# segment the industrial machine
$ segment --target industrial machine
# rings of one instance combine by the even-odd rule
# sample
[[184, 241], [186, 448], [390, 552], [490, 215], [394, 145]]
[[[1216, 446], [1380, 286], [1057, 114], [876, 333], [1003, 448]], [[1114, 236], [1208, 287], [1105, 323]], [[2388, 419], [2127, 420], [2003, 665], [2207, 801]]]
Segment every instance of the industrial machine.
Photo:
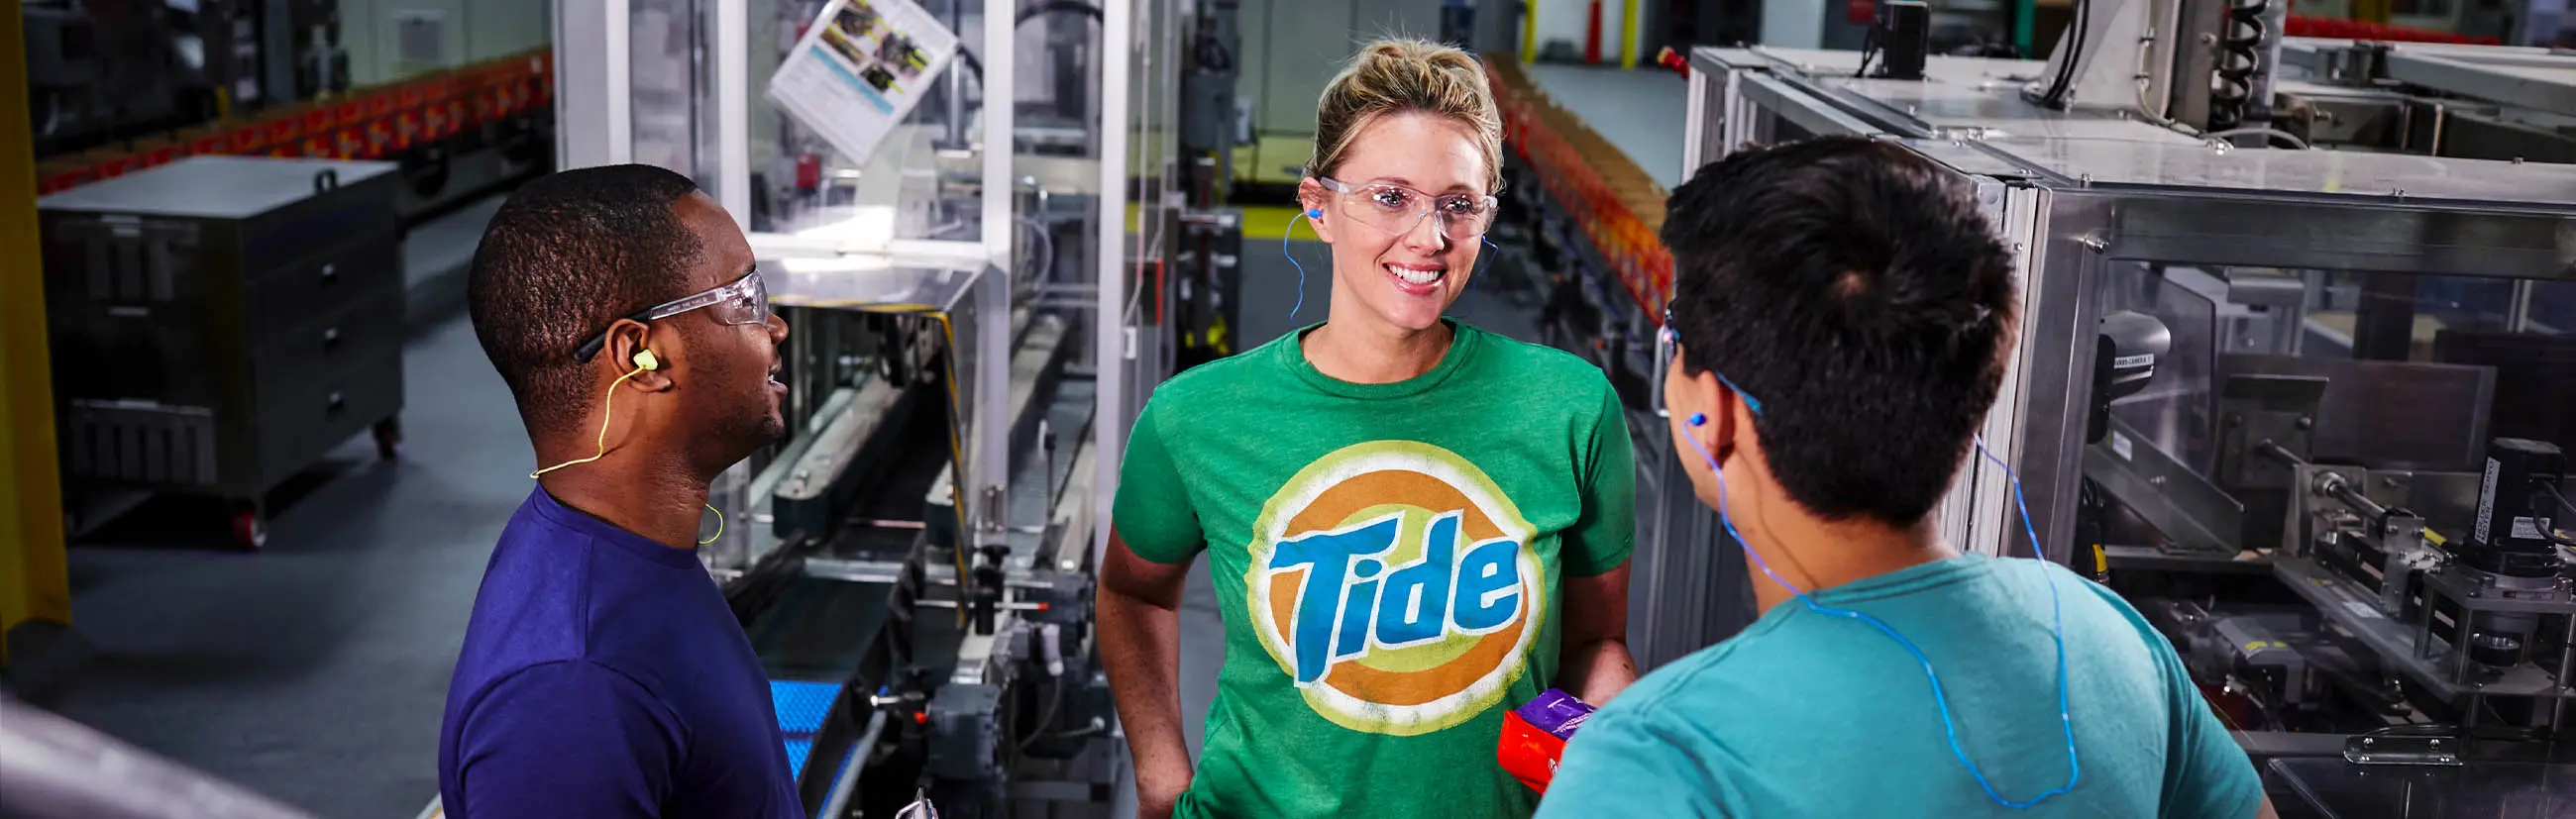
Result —
[[2563, 128], [2576, 114], [2576, 84], [2567, 58], [2544, 49], [2362, 41], [2292, 39], [2282, 45], [2280, 68], [2286, 79], [2275, 84], [2275, 125], [2313, 144], [2449, 157], [2562, 164], [2576, 163], [2576, 141]]
[[[1152, 387], [1181, 365], [1222, 354], [1240, 220], [1218, 210], [1225, 178], [1185, 157], [1222, 153], [1233, 140], [1203, 126], [1233, 122], [1231, 2], [1000, 3], [946, 0], [613, 0], [557, 4], [559, 111], [560, 166], [647, 161], [693, 176], [747, 228], [773, 303], [795, 329], [784, 347], [788, 441], [728, 472], [711, 493], [730, 525], [699, 554], [726, 592], [766, 668], [806, 808], [818, 817], [1132, 815], [1124, 753], [1091, 633], [1093, 583], [1125, 432]], [[817, 57], [855, 66], [844, 77], [921, 93], [885, 117], [804, 114], [830, 84], [799, 68]]]
[[[1951, 541], [1991, 554], [2041, 554], [2106, 578], [2169, 629], [2286, 793], [2339, 792], [2348, 766], [2439, 760], [2430, 742], [2510, 790], [2528, 770], [2494, 765], [2554, 738], [2553, 686], [2567, 631], [2549, 533], [2565, 525], [2529, 504], [2562, 446], [2567, 378], [2551, 376], [2565, 282], [2556, 236], [2576, 203], [2530, 192], [2574, 188], [2564, 167], [2442, 154], [2293, 150], [2326, 139], [2289, 96], [2328, 82], [2283, 75], [2268, 7], [2099, 2], [2055, 62], [1945, 57], [1909, 44], [1929, 27], [1912, 7], [1890, 10], [1873, 53], [1703, 48], [1690, 56], [1690, 165], [1743, 145], [1837, 132], [1894, 138], [1966, 178], [2013, 240], [2025, 271], [2026, 331], [1986, 441], [2023, 476], [2040, 543], [2021, 537], [2005, 472], [1981, 463], [1961, 475], [1938, 520]], [[695, 176], [750, 229], [774, 298], [798, 329], [788, 347], [792, 441], [720, 481], [716, 503], [736, 525], [703, 551], [769, 668], [808, 806], [818, 814], [1097, 812], [1126, 781], [1089, 630], [1089, 599], [1126, 430], [1155, 383], [1226, 348], [1241, 218], [1227, 211], [1241, 108], [1228, 88], [1240, 37], [1227, 1], [1058, 4], [921, 3], [918, 14], [958, 33], [957, 55], [869, 152], [776, 102], [797, 42], [857, 4], [900, 16], [911, 3], [632, 0], [559, 4], [562, 164], [653, 161]], [[1512, 151], [1499, 265], [1542, 270], [1552, 337], [1605, 367], [1628, 400], [1642, 458], [1631, 646], [1649, 668], [1726, 637], [1752, 614], [1740, 563], [1725, 558], [1715, 517], [1693, 499], [1645, 388], [1671, 261], [1652, 245], [1662, 194], [1644, 174], [1575, 164], [1603, 140], [1495, 65]], [[2418, 84], [2370, 88], [2445, 113], [2466, 105]], [[2240, 26], [2174, 47], [2181, 19]], [[2371, 782], [2413, 786], [2414, 767], [2376, 767]], [[2488, 512], [2484, 466], [2499, 455]]]
[[[2564, 96], [2576, 93], [2576, 59], [2528, 50], [2279, 39], [2256, 4], [2207, 9], [2101, 0], [2051, 62], [1930, 57], [1920, 80], [1864, 76], [1859, 52], [1700, 48], [1691, 55], [1689, 167], [1748, 145], [1836, 133], [1896, 140], [1971, 184], [2024, 269], [2022, 332], [1985, 440], [2019, 472], [2040, 543], [2023, 537], [2004, 471], [1973, 462], [1937, 515], [1947, 539], [1979, 552], [2047, 557], [2103, 580], [2138, 606], [2181, 650], [2208, 698], [2261, 766], [2286, 816], [2549, 816], [2576, 803], [2553, 756], [2569, 746], [2567, 674], [2576, 666], [2576, 526], [2564, 451], [2576, 442], [2576, 291], [2561, 238], [2576, 222], [2576, 167], [2548, 163]], [[1633, 360], [1651, 328], [1653, 290], [1594, 304]], [[1640, 543], [1640, 559], [1678, 560], [1668, 534]], [[2219, 37], [2194, 36], [2203, 17], [2241, 27]], [[1664, 624], [1714, 641], [1704, 619]]]
[[345, 37], [364, 41], [375, 32], [343, 30], [341, 0], [34, 0], [22, 4], [39, 191], [48, 195], [195, 156], [264, 156], [334, 160], [385, 160], [400, 164], [399, 209], [407, 229], [544, 170], [554, 120], [543, 102], [546, 53], [541, 48], [457, 64], [442, 56], [444, 12], [398, 14], [402, 29], [384, 45], [408, 48], [405, 79], [355, 88]]
[[270, 38], [271, 42], [285, 45], [284, 52], [289, 57], [286, 72], [292, 76], [289, 85], [294, 99], [310, 99], [326, 95], [350, 91], [349, 53], [342, 43], [343, 33], [339, 3], [334, 0], [272, 0], [285, 3], [283, 31]]
[[39, 156], [66, 152], [213, 118], [234, 101], [247, 105], [262, 102], [262, 47], [257, 6], [236, 0], [180, 4], [64, 0], [25, 2], [20, 12], [26, 35], [34, 146]]

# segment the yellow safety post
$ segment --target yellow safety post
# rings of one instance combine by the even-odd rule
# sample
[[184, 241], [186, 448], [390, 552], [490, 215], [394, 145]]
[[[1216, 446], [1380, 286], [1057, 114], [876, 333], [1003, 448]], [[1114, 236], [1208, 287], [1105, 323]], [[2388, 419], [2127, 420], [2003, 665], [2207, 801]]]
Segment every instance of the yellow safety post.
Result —
[[0, 0], [0, 141], [0, 231], [0, 298], [0, 423], [0, 529], [0, 662], [8, 658], [7, 634], [29, 620], [69, 623], [70, 601], [66, 571], [64, 519], [57, 465], [44, 294], [35, 199], [36, 189], [20, 0]]
[[1631, 70], [1635, 68], [1639, 60], [1638, 45], [1638, 16], [1640, 0], [1623, 0], [1621, 31], [1622, 42], [1621, 57], [1621, 69]]
[[1522, 17], [1522, 35], [1520, 53], [1520, 61], [1524, 64], [1535, 64], [1537, 52], [1537, 25], [1539, 0], [1524, 0], [1521, 11]]

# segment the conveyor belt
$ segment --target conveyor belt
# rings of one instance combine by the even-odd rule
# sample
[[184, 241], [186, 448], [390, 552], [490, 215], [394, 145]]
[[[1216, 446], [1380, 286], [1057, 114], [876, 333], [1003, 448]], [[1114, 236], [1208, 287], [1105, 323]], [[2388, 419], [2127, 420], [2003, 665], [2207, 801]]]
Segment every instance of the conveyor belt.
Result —
[[[864, 668], [889, 618], [890, 586], [800, 576], [788, 579], [776, 598], [746, 623], [746, 630], [767, 672], [777, 678], [843, 680], [866, 671], [881, 674], [883, 669]], [[901, 426], [877, 432], [900, 443], [882, 460], [866, 465], [873, 477], [839, 529], [807, 553], [813, 557], [843, 560], [902, 563], [912, 554], [925, 531], [916, 524], [928, 513], [926, 498], [949, 458], [945, 417], [936, 411], [905, 414]]]
[[1687, 130], [1687, 79], [1670, 71], [1649, 69], [1627, 70], [1587, 66], [1541, 64], [1522, 67], [1537, 87], [1571, 114], [1598, 130], [1612, 146], [1656, 183], [1669, 190], [1684, 181], [1683, 140]]
[[[735, 607], [768, 674], [787, 755], [808, 808], [841, 804], [882, 816], [912, 796], [925, 771], [924, 741], [952, 743], [977, 734], [971, 705], [957, 705], [947, 692], [963, 675], [980, 679], [985, 657], [969, 627], [947, 541], [955, 536], [947, 497], [953, 457], [947, 412], [895, 412], [885, 401], [854, 403], [835, 412], [881, 412], [883, 423], [851, 432], [866, 439], [855, 456], [831, 463], [852, 471], [840, 479], [817, 475], [814, 480], [855, 480], [839, 503], [807, 510], [786, 544], [743, 576], [746, 591]], [[1023, 563], [1042, 553], [1054, 499], [1074, 470], [1089, 422], [1093, 385], [1087, 380], [1056, 377], [1068, 357], [1063, 323], [1043, 319], [1016, 333], [1010, 396], [1014, 420], [1009, 559]], [[1027, 709], [1005, 673], [983, 685], [1004, 736], [1015, 736], [1012, 715]], [[1041, 458], [1036, 442], [1042, 416], [1064, 452]], [[908, 719], [892, 719], [886, 702], [911, 702]], [[897, 731], [911, 742], [881, 741], [877, 730]], [[986, 559], [966, 550], [958, 559]], [[871, 693], [895, 698], [872, 703]]]
[[1505, 122], [1506, 146], [1535, 173], [1548, 198], [1567, 214], [1610, 269], [1621, 288], [1650, 321], [1659, 321], [1670, 288], [1671, 260], [1658, 239], [1668, 192], [1624, 153], [1534, 83], [1524, 67], [1511, 61], [1487, 60], [1488, 73]]
[[[775, 716], [782, 733], [791, 776], [801, 782], [813, 748], [824, 727], [833, 705], [843, 692], [844, 684], [787, 680], [771, 680], [770, 685]], [[859, 750], [854, 744], [843, 748], [829, 781], [822, 789], [827, 793], [837, 788], [848, 770], [850, 760]]]
[[784, 737], [792, 775], [801, 775], [815, 734], [820, 730], [831, 706], [841, 689], [841, 684], [780, 680], [771, 680], [770, 685], [776, 719]]

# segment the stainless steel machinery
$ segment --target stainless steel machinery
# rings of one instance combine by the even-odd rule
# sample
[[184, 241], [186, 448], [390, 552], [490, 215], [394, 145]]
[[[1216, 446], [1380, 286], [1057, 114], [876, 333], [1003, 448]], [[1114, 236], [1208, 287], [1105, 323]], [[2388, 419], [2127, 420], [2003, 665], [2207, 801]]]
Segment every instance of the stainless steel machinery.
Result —
[[2274, 125], [2313, 144], [2461, 158], [2554, 163], [2576, 163], [2576, 140], [2566, 128], [2576, 121], [2576, 55], [2540, 49], [2309, 39], [2285, 41], [2276, 92]]
[[959, 55], [867, 156], [849, 156], [774, 101], [773, 79], [801, 33], [839, 7], [793, 0], [564, 0], [557, 5], [562, 166], [650, 162], [693, 176], [746, 227], [774, 302], [794, 329], [783, 351], [790, 441], [737, 467], [711, 493], [732, 525], [699, 554], [725, 590], [766, 667], [806, 807], [817, 817], [888, 816], [925, 802], [944, 816], [1121, 815], [1125, 759], [1090, 635], [1092, 585], [1128, 423], [1189, 345], [1181, 330], [1211, 302], [1183, 267], [1232, 260], [1212, 215], [1184, 217], [1183, 116], [1197, 100], [1232, 107], [1208, 82], [1225, 74], [1185, 45], [1226, 41], [1225, 25], [1192, 2], [1014, 3], [920, 0], [920, 12], [958, 34]]
[[[2576, 507], [2563, 453], [2576, 442], [2576, 165], [2459, 156], [2429, 144], [2316, 139], [2340, 149], [2248, 148], [2118, 106], [2055, 108], [2024, 95], [2044, 65], [1935, 58], [1921, 83], [1850, 79], [1857, 55], [1704, 48], [1694, 54], [1692, 165], [1748, 144], [1840, 133], [1898, 140], [1968, 181], [2013, 245], [2022, 270], [2023, 333], [1985, 437], [2020, 473], [2040, 542], [2023, 537], [2002, 471], [1974, 463], [1939, 512], [1945, 537], [1981, 552], [2045, 557], [2101, 579], [2136, 604], [2181, 649], [2210, 702], [2262, 766], [2284, 809], [2328, 816], [2552, 815], [2576, 803], [2551, 756], [2570, 746], [2568, 673], [2576, 666]], [[2379, 75], [2415, 78], [2375, 86], [2440, 134], [2444, 112], [2512, 110], [2536, 117], [2553, 90], [2544, 82], [2485, 89], [2486, 100], [2432, 97], [2446, 80], [2397, 49]], [[2443, 50], [2424, 59], [2548, 79], [2560, 63], [2528, 52]], [[2307, 116], [2247, 142], [2305, 145], [2331, 117]], [[2274, 98], [2295, 100], [2308, 86], [2284, 83]]]

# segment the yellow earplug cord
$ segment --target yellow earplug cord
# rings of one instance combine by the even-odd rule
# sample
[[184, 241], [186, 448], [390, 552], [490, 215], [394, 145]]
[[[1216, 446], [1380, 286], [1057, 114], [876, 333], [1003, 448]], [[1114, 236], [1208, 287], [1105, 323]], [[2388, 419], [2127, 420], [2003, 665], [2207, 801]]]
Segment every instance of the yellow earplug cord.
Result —
[[[598, 451], [593, 456], [566, 462], [530, 472], [529, 476], [532, 480], [546, 473], [570, 466], [594, 462], [604, 457], [606, 451], [605, 437], [613, 420], [612, 412], [615, 389], [627, 380], [645, 371], [644, 367], [638, 366], [612, 383], [603, 402], [603, 423], [596, 440]], [[709, 504], [702, 504], [717, 516], [718, 526], [715, 534], [704, 540], [698, 541], [699, 545], [711, 544], [722, 536], [725, 526], [725, 518], [721, 511]]]

